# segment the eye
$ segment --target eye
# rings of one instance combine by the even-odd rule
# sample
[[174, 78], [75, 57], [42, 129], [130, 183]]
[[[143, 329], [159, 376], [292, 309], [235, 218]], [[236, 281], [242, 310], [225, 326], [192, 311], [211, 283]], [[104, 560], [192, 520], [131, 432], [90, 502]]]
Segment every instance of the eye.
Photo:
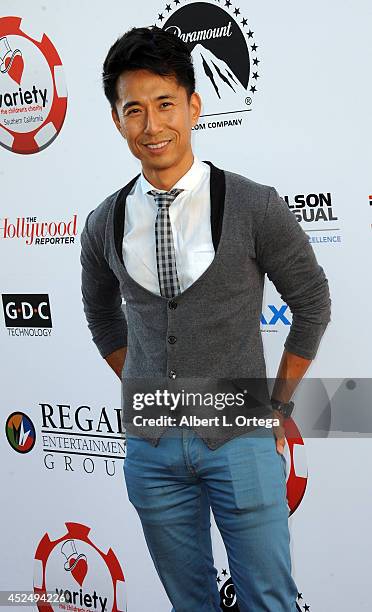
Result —
[[125, 116], [128, 116], [132, 114], [136, 114], [140, 111], [139, 110], [138, 108], [131, 108], [133, 109], [129, 109], [125, 114]]
[[171, 106], [173, 104], [170, 102], [164, 102], [160, 105], [163, 107]]

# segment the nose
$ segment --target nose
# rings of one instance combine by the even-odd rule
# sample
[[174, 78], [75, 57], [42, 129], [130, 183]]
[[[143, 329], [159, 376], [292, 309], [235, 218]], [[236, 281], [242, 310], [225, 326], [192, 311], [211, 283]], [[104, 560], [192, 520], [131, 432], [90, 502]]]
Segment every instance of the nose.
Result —
[[162, 129], [160, 118], [158, 114], [155, 109], [149, 108], [146, 113], [145, 121], [145, 125], [144, 132], [148, 135], [154, 135], [159, 133]]

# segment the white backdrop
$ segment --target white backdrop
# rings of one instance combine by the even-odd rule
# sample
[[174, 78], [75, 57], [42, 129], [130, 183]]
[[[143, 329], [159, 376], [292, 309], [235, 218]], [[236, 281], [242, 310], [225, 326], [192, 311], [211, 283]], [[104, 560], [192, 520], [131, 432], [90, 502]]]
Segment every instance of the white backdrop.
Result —
[[[183, 28], [192, 21], [195, 32], [214, 27], [223, 18], [233, 34], [215, 41], [211, 52], [208, 38], [193, 53], [199, 68], [200, 53], [235, 77], [235, 92], [219, 83], [221, 96], [218, 105], [209, 81], [198, 72], [197, 81], [205, 103], [199, 126], [192, 135], [197, 156], [262, 183], [274, 185], [291, 207], [307, 198], [302, 224], [329, 279], [332, 301], [332, 319], [307, 378], [362, 379], [370, 376], [372, 334], [369, 320], [371, 213], [371, 88], [370, 77], [372, 8], [368, 0], [301, 3], [253, 2], [173, 2], [168, 5], [147, 0], [141, 4], [113, 1], [105, 5], [98, 2], [2, 0], [0, 18], [0, 96], [0, 109], [9, 109], [5, 93], [40, 87], [40, 54], [13, 32], [6, 33], [14, 64], [10, 69], [1, 17], [20, 16], [24, 31], [37, 41], [45, 31], [61, 58], [68, 95], [66, 117], [59, 116], [58, 133], [50, 145], [32, 154], [20, 154], [0, 146], [0, 222], [1, 292], [5, 300], [28, 301], [30, 295], [48, 295], [52, 324], [42, 335], [20, 335], [31, 331], [19, 318], [8, 328], [4, 315], [0, 324], [3, 434], [0, 438], [3, 498], [1, 527], [2, 558], [1, 589], [31, 590], [44, 584], [48, 590], [76, 591], [75, 605], [85, 609], [102, 609], [97, 594], [109, 609], [162, 612], [171, 609], [146, 549], [138, 517], [128, 501], [123, 478], [123, 441], [118, 426], [120, 383], [100, 357], [86, 327], [80, 296], [79, 238], [86, 215], [110, 193], [126, 183], [139, 169], [114, 127], [100, 81], [101, 65], [111, 43], [131, 26], [171, 23]], [[369, 610], [370, 512], [372, 498], [369, 475], [371, 441], [350, 435], [338, 440], [331, 436], [305, 439], [304, 449], [293, 449], [291, 472], [295, 497], [308, 475], [305, 495], [290, 517], [293, 572], [299, 591], [298, 610]], [[273, 286], [266, 286], [262, 330], [269, 374], [274, 377], [291, 319], [289, 310], [273, 324], [272, 317], [283, 305]], [[23, 218], [46, 223], [70, 222], [76, 214], [76, 236], [68, 244], [27, 244], [26, 237], [7, 235], [5, 228]], [[229, 574], [223, 545], [213, 524], [215, 559], [222, 590]], [[320, 198], [331, 203], [319, 220], [307, 221]], [[0, 142], [10, 143], [4, 120], [11, 115], [0, 114]], [[298, 407], [298, 425], [312, 403], [306, 400]], [[224, 609], [237, 610], [227, 591]], [[58, 96], [65, 96], [58, 67]], [[319, 394], [333, 392], [319, 382]], [[352, 395], [349, 409], [357, 409]], [[14, 53], [17, 42], [23, 57]]]

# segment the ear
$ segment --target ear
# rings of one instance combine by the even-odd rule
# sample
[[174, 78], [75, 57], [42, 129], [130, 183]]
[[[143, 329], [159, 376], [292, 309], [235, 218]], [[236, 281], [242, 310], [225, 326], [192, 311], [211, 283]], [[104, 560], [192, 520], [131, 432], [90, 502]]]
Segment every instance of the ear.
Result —
[[113, 107], [111, 110], [111, 115], [114, 123], [116, 127], [122, 136], [126, 139], [126, 136], [124, 131], [120, 123], [120, 122], [116, 107]]
[[194, 127], [197, 123], [199, 119], [201, 111], [202, 104], [200, 95], [196, 92], [193, 92], [190, 98], [191, 119], [192, 123], [192, 127]]

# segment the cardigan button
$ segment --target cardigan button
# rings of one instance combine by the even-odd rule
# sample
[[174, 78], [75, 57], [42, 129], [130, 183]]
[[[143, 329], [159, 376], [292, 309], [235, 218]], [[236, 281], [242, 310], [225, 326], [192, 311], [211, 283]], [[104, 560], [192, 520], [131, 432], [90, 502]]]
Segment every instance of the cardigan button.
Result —
[[177, 374], [175, 370], [170, 370], [169, 373], [169, 378], [174, 379], [177, 377]]
[[174, 335], [170, 335], [168, 338], [168, 342], [171, 344], [172, 344], [176, 343], [177, 339]]
[[175, 300], [170, 300], [168, 303], [168, 307], [173, 310], [176, 309], [178, 304], [177, 303]]

